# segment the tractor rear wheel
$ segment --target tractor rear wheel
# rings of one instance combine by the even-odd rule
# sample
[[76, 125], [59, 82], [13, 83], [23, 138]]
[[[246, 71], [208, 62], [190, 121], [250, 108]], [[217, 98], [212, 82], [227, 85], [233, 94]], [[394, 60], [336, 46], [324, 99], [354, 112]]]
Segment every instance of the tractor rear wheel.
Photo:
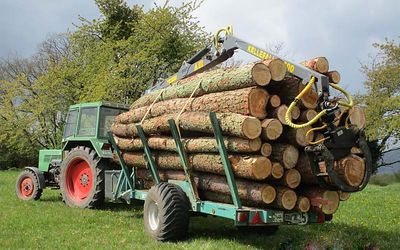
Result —
[[104, 162], [97, 155], [96, 151], [88, 147], [81, 146], [71, 149], [61, 164], [60, 183], [60, 188], [63, 201], [70, 207], [89, 208], [95, 208], [102, 204], [104, 200], [104, 170], [106, 166]]
[[188, 231], [190, 203], [186, 195], [180, 187], [170, 183], [162, 182], [157, 185], [152, 187], [149, 191], [144, 204], [144, 223], [147, 233], [154, 239], [161, 241], [174, 241], [182, 239], [186, 237]]
[[24, 170], [18, 177], [16, 183], [16, 194], [18, 198], [25, 201], [32, 200], [36, 200], [40, 199], [42, 193], [42, 189], [40, 188], [39, 187], [39, 177], [32, 171], [28, 170]]

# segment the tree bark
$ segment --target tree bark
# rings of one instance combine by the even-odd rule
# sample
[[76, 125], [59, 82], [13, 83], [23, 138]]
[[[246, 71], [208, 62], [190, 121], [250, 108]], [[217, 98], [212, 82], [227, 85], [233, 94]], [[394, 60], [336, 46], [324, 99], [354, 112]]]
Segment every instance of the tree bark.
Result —
[[304, 61], [299, 64], [301, 64], [307, 67], [320, 73], [324, 73], [328, 72], [329, 68], [329, 64], [328, 60], [324, 57], [317, 57], [312, 59]]
[[262, 131], [261, 136], [261, 137], [263, 140], [267, 140], [267, 141], [271, 140], [275, 140], [280, 137], [283, 131], [283, 127], [281, 122], [277, 119], [269, 118], [265, 119], [261, 122]]
[[[261, 132], [261, 123], [257, 118], [233, 113], [218, 113], [217, 116], [223, 134], [225, 135], [241, 137], [241, 138], [254, 139], [260, 136]], [[180, 117], [179, 122], [179, 126], [181, 130], [185, 131], [209, 133], [212, 134], [213, 132], [208, 113], [204, 112], [184, 112]], [[142, 125], [143, 129], [146, 134], [154, 134], [167, 133], [170, 131], [167, 120], [176, 118], [177, 114], [167, 114], [162, 116], [151, 118], [144, 121]], [[120, 137], [130, 138], [137, 135], [135, 124], [120, 124], [114, 123], [111, 128], [112, 133], [117, 136]]]
[[276, 143], [277, 144], [272, 144], [272, 148], [273, 148], [271, 156], [271, 160], [272, 159], [282, 164], [283, 168], [290, 169], [295, 167], [298, 160], [299, 155], [299, 151], [292, 145], [288, 144]]
[[[149, 118], [155, 117], [170, 113], [179, 113], [185, 106], [185, 111], [192, 112], [200, 112], [198, 111], [211, 112], [234, 113], [252, 116], [262, 119], [266, 117], [266, 107], [268, 102], [269, 96], [267, 91], [261, 88], [253, 87], [248, 88], [207, 94], [202, 96], [191, 99], [187, 98], [180, 98], [163, 101], [154, 104], [151, 108], [146, 117]], [[151, 106], [144, 106], [139, 108], [133, 109], [127, 112], [123, 113], [116, 117], [116, 123], [120, 123], [127, 124], [141, 121], [150, 107]]]
[[263, 86], [267, 85], [270, 81], [271, 77], [268, 67], [262, 63], [255, 63], [237, 68], [219, 69], [211, 71], [207, 71], [199, 74], [194, 77], [190, 77], [177, 82], [170, 86], [164, 89], [154, 91], [143, 96], [132, 104], [131, 109], [133, 109], [149, 105], [156, 100], [156, 102], [179, 98], [186, 98], [192, 95], [193, 90], [195, 97], [203, 95], [207, 93], [212, 93], [237, 89], [258, 85]]
[[302, 183], [317, 184], [317, 181], [312, 173], [310, 160], [309, 160], [307, 155], [305, 155], [307, 154], [303, 152], [301, 153], [300, 153], [298, 161], [296, 167], [295, 167], [299, 172], [301, 176]]
[[312, 206], [314, 210], [321, 211], [325, 214], [331, 214], [335, 213], [339, 206], [340, 201], [339, 198], [338, 192], [334, 191], [325, 190], [317, 186], [311, 186], [302, 190], [303, 195], [310, 199], [311, 206]]
[[[229, 159], [235, 176], [238, 177], [254, 180], [263, 180], [271, 175], [272, 165], [268, 158], [261, 156], [251, 156], [229, 155]], [[195, 171], [212, 173], [216, 174], [225, 175], [224, 167], [220, 156], [213, 154], [192, 154], [188, 156], [189, 166]], [[183, 170], [179, 156], [173, 153], [158, 152], [152, 154], [159, 169]], [[128, 153], [123, 153], [123, 159], [128, 166], [142, 168], [147, 168], [147, 161], [143, 153], [139, 152], [130, 152]]]
[[[212, 137], [199, 137], [195, 138], [182, 138], [182, 144], [186, 153], [219, 153], [218, 148], [217, 141]], [[243, 153], [259, 152], [262, 144], [260, 138], [252, 139], [245, 139], [234, 137], [224, 137], [224, 143], [226, 148], [228, 152]], [[162, 136], [152, 136], [154, 137], [149, 137], [147, 141], [149, 146], [151, 149], [168, 151], [177, 152], [177, 150], [174, 139], [172, 137]], [[131, 151], [142, 150], [143, 146], [139, 138], [131, 139], [127, 139], [115, 137], [117, 144], [119, 149], [125, 151]]]

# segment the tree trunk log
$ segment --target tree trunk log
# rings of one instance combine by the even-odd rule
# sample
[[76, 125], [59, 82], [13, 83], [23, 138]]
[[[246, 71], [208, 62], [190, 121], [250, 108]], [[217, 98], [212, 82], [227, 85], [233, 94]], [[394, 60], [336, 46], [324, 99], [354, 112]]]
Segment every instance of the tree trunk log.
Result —
[[317, 184], [317, 181], [312, 173], [311, 166], [311, 164], [306, 153], [302, 152], [303, 153], [300, 153], [298, 161], [296, 167], [295, 167], [299, 172], [301, 176], [302, 183]]
[[279, 81], [283, 80], [286, 74], [287, 70], [287, 68], [285, 64], [281, 59], [276, 58], [274, 59], [269, 59], [262, 62], [266, 65], [267, 65], [270, 71], [271, 75], [271, 79], [275, 81]]
[[279, 96], [277, 95], [271, 95], [269, 99], [269, 101], [267, 107], [270, 108], [274, 109], [280, 106], [281, 104], [281, 100]]
[[186, 98], [192, 95], [192, 92], [197, 88], [193, 95], [195, 97], [203, 95], [207, 93], [212, 93], [237, 89], [258, 85], [263, 86], [267, 85], [270, 81], [271, 77], [268, 67], [262, 63], [257, 63], [251, 64], [239, 68], [219, 69], [211, 71], [207, 71], [199, 74], [194, 77], [190, 77], [177, 82], [170, 86], [164, 89], [154, 91], [143, 96], [134, 102], [130, 108], [133, 109], [149, 105], [159, 96], [156, 102], [179, 98]]
[[299, 155], [299, 151], [293, 146], [289, 144], [285, 144], [277, 143], [276, 144], [272, 144], [272, 148], [273, 148], [271, 156], [271, 160], [272, 159], [282, 164], [284, 168], [289, 169], [293, 168], [295, 167], [298, 160]]
[[303, 147], [307, 146], [312, 140], [313, 142], [314, 134], [312, 130], [306, 137], [307, 132], [312, 128], [310, 127], [300, 128], [298, 129], [292, 128], [288, 126], [285, 126], [284, 131], [280, 139], [281, 140], [297, 146], [298, 147]]
[[301, 176], [299, 172], [295, 169], [290, 169], [285, 171], [283, 177], [277, 181], [277, 183], [283, 186], [289, 187], [289, 188], [293, 189], [297, 188], [300, 184], [301, 180]]
[[304, 213], [309, 211], [311, 206], [310, 201], [307, 197], [301, 196], [299, 196], [296, 203], [295, 209], [296, 211]]
[[318, 57], [299, 63], [307, 67], [320, 73], [324, 73], [328, 72], [329, 68], [329, 64], [328, 60], [324, 57]]
[[282, 105], [277, 108], [271, 111], [270, 115], [269, 115], [271, 118], [275, 118], [279, 120], [281, 124], [286, 125], [287, 125], [285, 118], [286, 113], [288, 109], [289, 108], [285, 105]]
[[268, 157], [270, 156], [272, 152], [272, 148], [271, 144], [267, 143], [263, 143], [261, 147], [261, 150], [260, 151], [263, 156]]
[[293, 190], [286, 187], [277, 187], [276, 190], [276, 198], [272, 205], [277, 208], [287, 210], [292, 210], [296, 205], [297, 199], [297, 195]]
[[341, 191], [338, 191], [340, 201], [345, 201], [349, 199], [351, 195], [350, 193]]
[[[155, 117], [170, 113], [179, 113], [185, 106], [185, 111], [192, 112], [198, 112], [202, 111], [209, 112], [234, 113], [252, 116], [262, 119], [266, 117], [266, 107], [268, 102], [269, 96], [267, 91], [261, 88], [253, 87], [248, 88], [207, 94], [202, 96], [191, 99], [187, 98], [180, 98], [163, 101], [154, 104], [146, 117], [147, 118]], [[127, 112], [123, 113], [116, 117], [116, 123], [120, 123], [127, 124], [141, 121], [148, 110], [150, 106], [144, 106], [139, 108], [133, 109]]]
[[338, 84], [340, 82], [341, 78], [340, 73], [337, 71], [330, 71], [324, 74], [329, 77], [329, 82], [336, 84]]
[[268, 141], [271, 140], [275, 140], [281, 136], [283, 129], [282, 123], [277, 119], [273, 119], [269, 118], [268, 119], [264, 119], [261, 123], [262, 130], [261, 137], [263, 139]]
[[362, 182], [365, 174], [365, 161], [360, 157], [356, 155], [350, 155], [346, 157], [341, 159], [336, 162], [335, 161], [334, 169], [339, 176], [343, 180], [349, 185], [355, 187], [359, 186]]
[[274, 162], [272, 163], [271, 178], [269, 179], [280, 179], [282, 178], [284, 174], [284, 170], [283, 166], [279, 163], [278, 162]]
[[[279, 95], [281, 99], [281, 102], [287, 105], [290, 105], [299, 93], [304, 89], [305, 85], [301, 83], [301, 80], [293, 77], [286, 77], [282, 82], [276, 83], [268, 88], [269, 93]], [[310, 109], [314, 109], [317, 107], [318, 95], [314, 89], [310, 89], [310, 91], [304, 94], [300, 101], [298, 103], [299, 107], [304, 108]]]
[[300, 122], [305, 123], [313, 119], [318, 114], [315, 110], [311, 109], [307, 109], [302, 111], [301, 112], [299, 119]]
[[[186, 153], [218, 153], [218, 147], [217, 142], [215, 138], [207, 137], [198, 137], [196, 138], [182, 138], [182, 144]], [[262, 143], [260, 138], [252, 139], [245, 139], [234, 137], [224, 137], [224, 143], [226, 148], [228, 152], [245, 153], [258, 152], [261, 148]], [[168, 151], [177, 152], [177, 150], [174, 139], [172, 137], [162, 136], [154, 136], [147, 139], [148, 144], [151, 149]], [[127, 139], [115, 137], [117, 144], [119, 149], [125, 151], [133, 151], [142, 150], [143, 146], [139, 138], [133, 139]]]
[[[263, 180], [271, 175], [272, 165], [268, 158], [261, 156], [250, 156], [230, 155], [229, 158], [235, 176], [253, 180]], [[224, 167], [220, 156], [213, 154], [193, 154], [188, 156], [189, 166], [195, 171], [212, 173], [216, 174], [225, 175]], [[179, 156], [173, 153], [168, 153], [160, 152], [158, 153], [154, 153], [153, 156], [158, 167], [160, 169], [183, 170]], [[130, 152], [128, 153], [123, 153], [123, 159], [128, 166], [142, 168], [147, 168], [147, 162], [143, 153], [139, 152]]]
[[[233, 136], [250, 139], [254, 139], [260, 136], [261, 132], [261, 123], [257, 118], [233, 113], [219, 113], [217, 116], [223, 134]], [[184, 131], [191, 131], [207, 133], [213, 133], [211, 123], [207, 112], [185, 112], [180, 116], [179, 123], [180, 129]], [[152, 118], [144, 121], [142, 125], [143, 129], [146, 134], [156, 134], [168, 132], [170, 131], [168, 124], [168, 119], [175, 119], [177, 115], [175, 114], [168, 114], [161, 116]], [[137, 135], [135, 124], [118, 124], [114, 123], [111, 128], [113, 134], [119, 137], [129, 138]]]
[[340, 201], [339, 198], [338, 192], [334, 191], [325, 190], [317, 186], [311, 186], [302, 190], [303, 195], [310, 199], [311, 206], [312, 206], [314, 210], [321, 211], [325, 214], [331, 214], [335, 213], [339, 206]]
[[360, 129], [364, 128], [365, 127], [366, 121], [364, 110], [361, 107], [357, 106], [352, 107], [349, 112], [349, 117], [350, 123], [355, 125]]

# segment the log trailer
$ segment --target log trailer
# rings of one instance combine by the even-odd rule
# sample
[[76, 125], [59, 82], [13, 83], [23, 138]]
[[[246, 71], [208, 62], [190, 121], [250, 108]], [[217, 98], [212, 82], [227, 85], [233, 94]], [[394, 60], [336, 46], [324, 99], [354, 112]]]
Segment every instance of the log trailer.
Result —
[[[190, 169], [187, 155], [182, 144], [178, 127], [173, 119], [167, 121], [185, 174], [185, 180], [170, 180], [161, 183], [157, 165], [154, 159], [145, 134], [140, 124], [135, 125], [144, 149], [144, 153], [155, 185], [150, 190], [144, 189], [143, 181], [136, 177], [136, 168], [128, 168], [123, 159], [112, 134], [109, 130], [112, 122], [117, 115], [128, 110], [127, 106], [102, 102], [78, 104], [71, 106], [68, 113], [62, 141], [62, 150], [40, 150], [38, 167], [28, 167], [18, 176], [16, 184], [16, 195], [23, 200], [36, 200], [40, 198], [43, 189], [47, 187], [60, 189], [63, 201], [69, 206], [83, 208], [95, 208], [105, 201], [130, 203], [134, 200], [144, 200], [144, 222], [147, 233], [154, 239], [164, 241], [181, 239], [187, 234], [189, 218], [193, 214], [205, 214], [231, 219], [237, 227], [262, 229], [265, 233], [276, 231], [280, 224], [289, 224], [302, 225], [310, 223], [321, 223], [330, 219], [320, 212], [309, 212], [305, 213], [248, 207], [242, 205], [216, 114], [210, 111], [209, 117], [222, 161], [233, 204], [221, 203], [200, 199]], [[301, 128], [312, 125], [320, 120], [324, 125], [321, 129], [325, 138], [305, 148], [311, 164], [312, 171], [320, 186], [330, 190], [339, 190], [347, 192], [354, 192], [362, 190], [368, 182], [371, 172], [371, 157], [363, 131], [355, 129], [347, 124], [346, 115], [341, 115], [339, 121], [334, 121], [340, 106], [350, 108], [353, 104], [351, 97], [339, 86], [329, 83], [328, 77], [298, 64], [282, 59], [291, 75], [301, 79], [306, 88], [293, 100], [285, 116], [288, 125], [294, 128]], [[242, 50], [260, 59], [280, 58], [279, 57], [233, 36], [232, 27], [219, 30], [215, 35], [214, 42], [200, 51], [182, 65], [178, 72], [165, 80], [148, 89], [145, 93], [164, 88], [176, 81], [207, 70], [232, 57], [237, 50]], [[355, 188], [344, 183], [338, 176], [333, 167], [334, 161], [348, 155], [354, 146], [361, 149], [366, 160], [366, 171], [361, 185]], [[314, 119], [304, 124], [293, 124], [289, 115], [292, 109], [305, 93], [314, 87], [319, 95], [318, 109], [319, 113]], [[330, 98], [329, 91], [331, 87], [340, 91], [346, 96], [348, 103], [335, 98]], [[113, 162], [113, 153], [120, 164]], [[328, 184], [326, 176], [331, 180]]]

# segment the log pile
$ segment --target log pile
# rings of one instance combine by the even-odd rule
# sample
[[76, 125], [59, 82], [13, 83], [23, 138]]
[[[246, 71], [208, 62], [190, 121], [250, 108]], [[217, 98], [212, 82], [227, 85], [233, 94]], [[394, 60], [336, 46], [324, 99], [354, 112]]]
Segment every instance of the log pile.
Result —
[[[300, 129], [293, 129], [286, 124], [285, 115], [289, 105], [304, 87], [300, 80], [288, 74], [286, 65], [279, 59], [273, 59], [243, 66], [238, 68], [218, 69], [201, 73], [177, 82], [167, 88], [146, 94], [133, 103], [130, 110], [117, 116], [111, 130], [127, 165], [136, 168], [137, 177], [149, 188], [153, 183], [143, 150], [143, 146], [134, 124], [140, 123], [148, 139], [148, 144], [158, 167], [161, 180], [175, 179], [182, 180], [186, 179], [168, 124], [168, 119], [174, 119], [179, 128], [184, 149], [187, 155], [193, 178], [202, 199], [228, 203], [232, 202], [221, 158], [208, 115], [210, 111], [216, 112], [242, 203], [247, 206], [273, 208], [303, 212], [316, 211], [332, 215], [337, 209], [340, 202], [349, 199], [349, 193], [324, 190], [318, 186], [315, 178], [312, 174], [309, 160], [304, 152], [304, 147], [314, 140], [321, 138], [322, 134], [309, 131], [311, 127]], [[355, 153], [335, 162], [335, 169], [346, 184], [359, 186], [365, 171], [364, 159]], [[318, 94], [312, 88], [298, 103], [291, 113], [291, 118], [297, 123], [306, 123], [317, 115]], [[329, 65], [326, 58], [320, 57], [302, 62], [303, 65], [328, 76], [331, 82], [337, 85], [340, 81], [340, 74], [336, 71], [329, 71]], [[366, 123], [361, 108], [354, 108], [348, 111], [350, 122], [361, 128]]]

